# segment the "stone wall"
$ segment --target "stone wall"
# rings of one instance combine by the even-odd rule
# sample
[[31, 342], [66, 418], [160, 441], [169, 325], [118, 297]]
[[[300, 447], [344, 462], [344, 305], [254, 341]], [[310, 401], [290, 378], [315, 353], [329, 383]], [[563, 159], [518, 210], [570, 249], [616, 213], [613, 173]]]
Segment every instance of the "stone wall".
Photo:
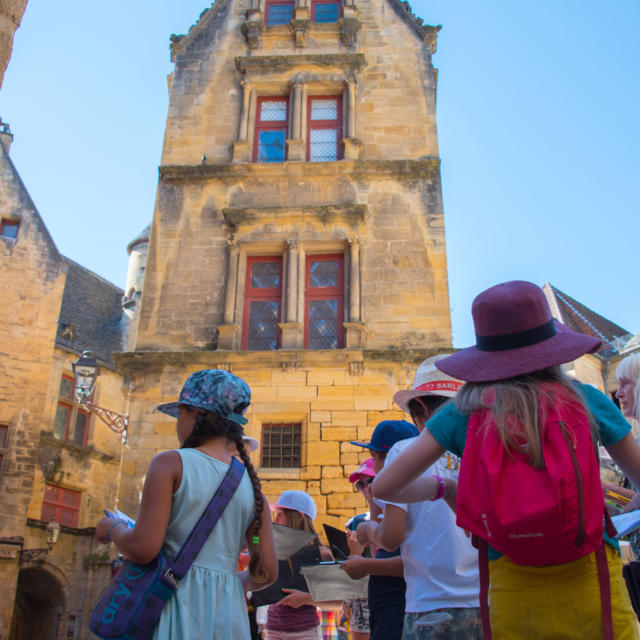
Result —
[[13, 40], [15, 31], [19, 26], [28, 0], [3, 0], [0, 4], [0, 86], [2, 85], [3, 77], [10, 59], [13, 47]]

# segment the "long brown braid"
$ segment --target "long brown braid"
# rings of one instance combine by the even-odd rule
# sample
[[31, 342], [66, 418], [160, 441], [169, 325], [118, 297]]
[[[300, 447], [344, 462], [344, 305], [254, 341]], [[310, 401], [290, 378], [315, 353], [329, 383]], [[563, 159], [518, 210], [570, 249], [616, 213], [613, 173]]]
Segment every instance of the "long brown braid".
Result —
[[[240, 425], [224, 418], [213, 412], [196, 409], [187, 406], [195, 415], [195, 421], [193, 429], [183, 443], [182, 448], [197, 448], [212, 438], [225, 437], [233, 442], [250, 478], [253, 488], [255, 503], [255, 515], [248, 535], [251, 554], [249, 569], [251, 576], [258, 582], [265, 582], [268, 576], [266, 571], [261, 565], [261, 557], [259, 545], [253, 545], [253, 537], [258, 536], [262, 525], [262, 517], [265, 501], [261, 488], [261, 483], [247, 453], [242, 439], [243, 431]], [[233, 410], [240, 414], [245, 407], [238, 407]]]

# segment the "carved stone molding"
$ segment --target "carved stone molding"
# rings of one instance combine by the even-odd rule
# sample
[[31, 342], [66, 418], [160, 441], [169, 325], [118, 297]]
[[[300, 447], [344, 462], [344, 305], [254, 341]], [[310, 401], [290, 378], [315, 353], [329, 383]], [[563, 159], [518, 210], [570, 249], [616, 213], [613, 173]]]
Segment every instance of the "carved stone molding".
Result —
[[304, 140], [288, 139], [286, 140], [287, 152], [287, 161], [306, 161], [306, 146]]
[[348, 349], [354, 348], [355, 349], [361, 349], [365, 348], [366, 336], [366, 327], [364, 323], [356, 322], [344, 322], [343, 325], [345, 329], [345, 347]]
[[232, 162], [234, 163], [251, 162], [251, 148], [249, 142], [245, 140], [238, 140], [233, 142], [232, 147]]
[[300, 368], [300, 362], [296, 360], [297, 361], [282, 361], [281, 363], [281, 367], [284, 372], [291, 370], [296, 370]]
[[340, 34], [341, 43], [346, 47], [350, 48], [355, 46], [357, 41], [357, 35], [361, 28], [361, 24], [358, 18], [354, 17], [349, 18], [347, 17], [342, 17], [338, 22], [338, 26]]
[[235, 58], [235, 66], [240, 73], [247, 74], [261, 74], [288, 71], [299, 67], [306, 68], [313, 66], [324, 68], [331, 67], [339, 68], [345, 71], [358, 71], [366, 65], [366, 61], [364, 55], [360, 53], [347, 53], [343, 54], [314, 54], [271, 56], [239, 56]]
[[250, 9], [245, 13], [246, 19], [241, 28], [243, 34], [250, 49], [258, 49], [261, 45], [261, 38], [264, 28], [264, 21], [262, 12], [258, 9]]
[[218, 326], [218, 350], [236, 350], [239, 348], [240, 328], [238, 324], [226, 324]]
[[350, 374], [353, 376], [358, 376], [363, 374], [364, 372], [364, 363], [362, 362], [350, 362], [349, 365], [350, 370]]
[[306, 19], [294, 19], [288, 24], [294, 36], [295, 44], [296, 48], [306, 48], [308, 32], [310, 28], [310, 20]]
[[364, 146], [362, 142], [356, 138], [344, 138], [342, 142], [343, 142], [343, 158], [346, 160], [360, 160], [362, 157]]
[[302, 348], [302, 340], [303, 336], [302, 325], [297, 322], [285, 322], [278, 324], [281, 332], [281, 349], [298, 349]]

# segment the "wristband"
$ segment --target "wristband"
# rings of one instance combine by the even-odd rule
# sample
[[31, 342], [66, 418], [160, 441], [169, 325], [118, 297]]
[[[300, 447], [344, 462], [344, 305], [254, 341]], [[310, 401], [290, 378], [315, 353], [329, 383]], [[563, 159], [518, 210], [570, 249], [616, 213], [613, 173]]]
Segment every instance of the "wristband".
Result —
[[435, 496], [430, 501], [436, 501], [444, 497], [446, 490], [446, 485], [442, 477], [438, 475], [433, 475], [432, 477], [439, 481], [439, 487], [437, 492]]
[[109, 528], [107, 534], [107, 538], [110, 542], [112, 541], [111, 536], [112, 530], [117, 526], [121, 524], [126, 524], [123, 520], [119, 519], [112, 523]]

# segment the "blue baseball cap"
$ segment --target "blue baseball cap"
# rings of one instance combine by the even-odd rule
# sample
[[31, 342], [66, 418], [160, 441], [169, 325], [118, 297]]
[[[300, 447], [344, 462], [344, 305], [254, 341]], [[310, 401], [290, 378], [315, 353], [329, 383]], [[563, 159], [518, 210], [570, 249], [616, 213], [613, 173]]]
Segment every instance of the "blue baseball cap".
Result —
[[417, 428], [412, 424], [406, 421], [400, 420], [387, 420], [379, 423], [375, 428], [371, 438], [370, 442], [351, 441], [351, 444], [383, 453], [387, 453], [396, 442], [419, 435]]
[[250, 404], [251, 398], [251, 390], [245, 381], [225, 370], [210, 369], [198, 371], [190, 375], [185, 382], [177, 402], [158, 405], [156, 409], [177, 419], [179, 405], [185, 405], [213, 412], [226, 419], [242, 425], [246, 424], [247, 420], [242, 414]]

